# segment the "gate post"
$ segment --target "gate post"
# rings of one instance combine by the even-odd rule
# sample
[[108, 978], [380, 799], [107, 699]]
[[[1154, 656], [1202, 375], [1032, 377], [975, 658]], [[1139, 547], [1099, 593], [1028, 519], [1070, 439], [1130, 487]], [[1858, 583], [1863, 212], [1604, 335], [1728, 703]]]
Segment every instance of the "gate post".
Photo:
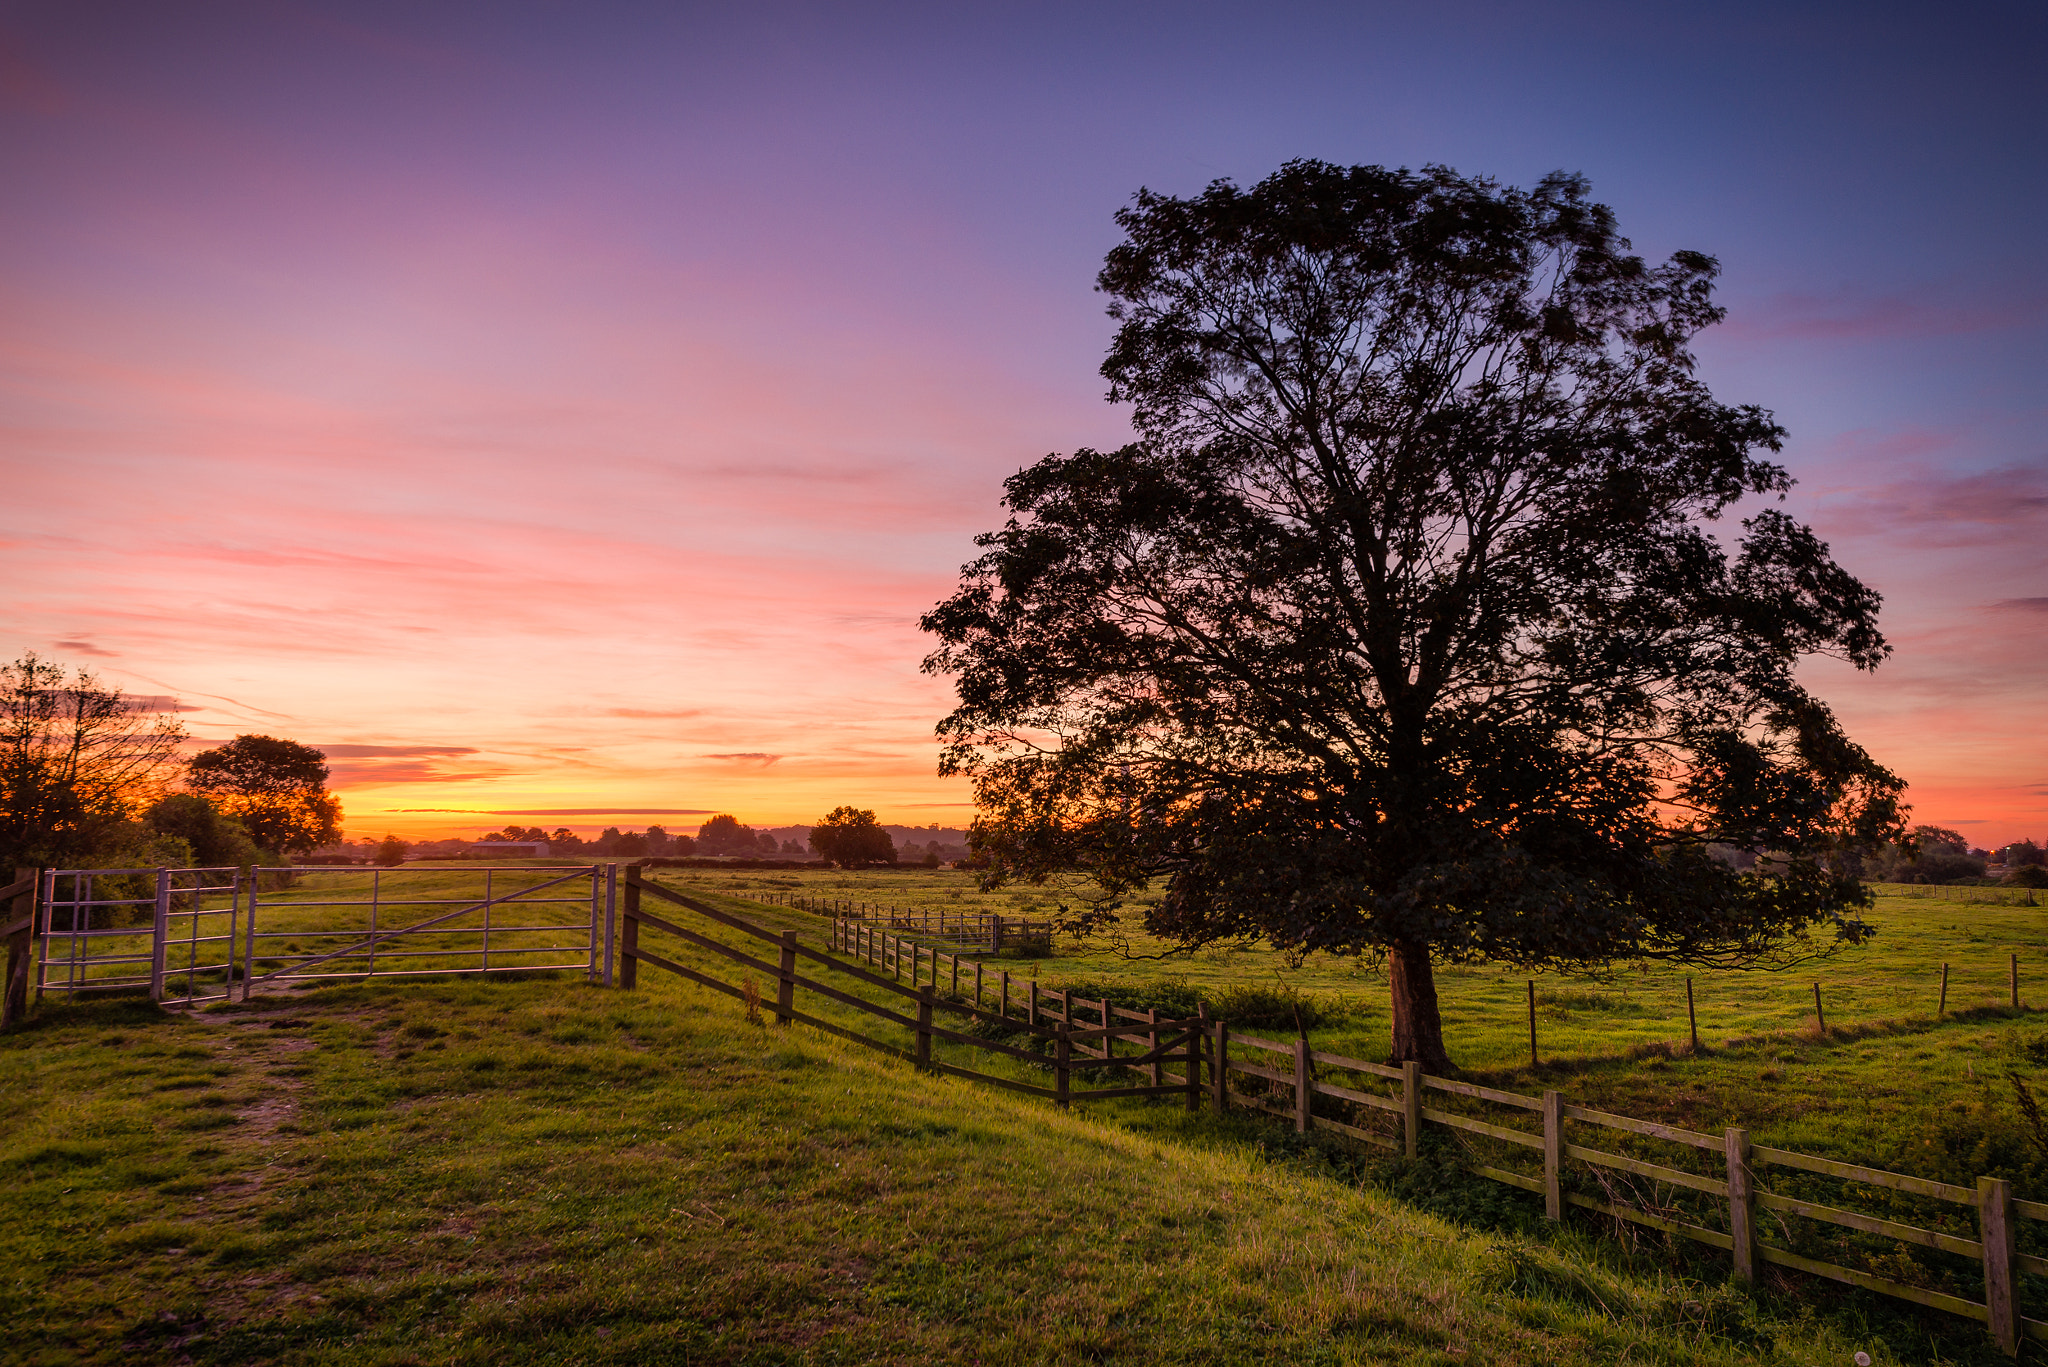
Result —
[[616, 865], [606, 864], [604, 878], [604, 982], [607, 987], [619, 986], [615, 964], [615, 952], [617, 909], [617, 888]]
[[160, 867], [156, 871], [157, 877], [152, 932], [153, 942], [150, 975], [150, 998], [160, 1003], [164, 997], [166, 958], [171, 879], [169, 869]]
[[777, 1024], [787, 1026], [793, 1022], [793, 1006], [797, 957], [797, 931], [786, 931], [781, 938], [777, 1008]]
[[[619, 987], [623, 990], [634, 990], [637, 985], [637, 944], [641, 895], [639, 867], [630, 865], [627, 867], [619, 970]], [[615, 877], [617, 866], [613, 864], [612, 868]]]
[[6, 934], [7, 956], [4, 998], [0, 998], [0, 1029], [20, 1022], [26, 1015], [28, 1003], [28, 988], [41, 881], [41, 869], [21, 867], [14, 870], [15, 882], [29, 881], [30, 890], [11, 899], [10, 907], [0, 910], [0, 917], [7, 920], [11, 933]]
[[1229, 1096], [1227, 1079], [1229, 1026], [1226, 1021], [1219, 1020], [1215, 1022], [1210, 1064], [1210, 1076], [1213, 1107], [1218, 1117], [1227, 1114], [1229, 1106]]

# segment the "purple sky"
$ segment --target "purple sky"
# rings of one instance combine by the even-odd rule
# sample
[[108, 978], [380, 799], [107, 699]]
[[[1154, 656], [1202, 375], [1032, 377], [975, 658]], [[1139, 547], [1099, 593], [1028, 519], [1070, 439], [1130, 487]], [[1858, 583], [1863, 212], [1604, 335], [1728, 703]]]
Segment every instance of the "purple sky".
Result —
[[1049, 451], [1119, 442], [1126, 428], [1096, 372], [1110, 328], [1090, 284], [1129, 194], [1258, 179], [1289, 158], [1451, 166], [1524, 184], [1557, 167], [1585, 172], [1644, 253], [1696, 248], [1719, 256], [1730, 320], [1699, 346], [1720, 397], [1772, 407], [1792, 431], [1793, 504], [1885, 598], [1897, 657], [1873, 679], [1812, 671], [1856, 736], [1911, 780], [1918, 815], [1989, 842], [2048, 833], [2048, 268], [2041, 263], [2048, 43], [2040, 6], [1193, 6], [710, 8], [623, 4], [125, 3], [0, 4], [0, 453], [0, 645], [90, 665], [140, 691], [180, 695], [200, 737], [261, 730], [335, 748], [353, 832], [425, 834], [496, 824], [480, 813], [524, 808], [733, 810], [754, 824], [807, 820], [845, 800], [918, 824], [964, 818], [965, 790], [931, 774], [946, 685], [920, 676], [915, 615], [946, 592], [1011, 471]]

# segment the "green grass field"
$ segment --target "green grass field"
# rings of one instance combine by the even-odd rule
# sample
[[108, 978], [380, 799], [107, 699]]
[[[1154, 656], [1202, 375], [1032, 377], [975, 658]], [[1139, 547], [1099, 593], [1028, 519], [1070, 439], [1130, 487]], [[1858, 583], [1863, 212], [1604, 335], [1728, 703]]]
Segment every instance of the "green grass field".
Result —
[[1464, 1228], [1416, 1211], [1256, 1126], [1130, 1102], [1113, 1114], [1058, 1115], [1041, 1103], [918, 1073], [804, 1029], [748, 1026], [729, 1000], [657, 975], [631, 996], [562, 980], [340, 985], [179, 1017], [131, 1001], [48, 1009], [0, 1042], [12, 1094], [0, 1128], [1, 1211], [0, 1357], [16, 1363], [1498, 1363], [1843, 1363], [1859, 1347], [1885, 1362], [1927, 1358], [1896, 1323], [1769, 1297], [1760, 1303], [1654, 1255], [1629, 1257], [1599, 1241]]
[[[1222, 1119], [1155, 1102], [1089, 1103], [1070, 1116], [983, 1085], [933, 1078], [808, 1030], [746, 1025], [735, 1002], [649, 969], [631, 996], [555, 978], [329, 985], [176, 1016], [134, 1003], [51, 1005], [1, 1041], [15, 1098], [0, 1120], [0, 1236], [13, 1274], [0, 1296], [5, 1361], [380, 1362], [1844, 1362], [1860, 1347], [1882, 1362], [1993, 1361], [1980, 1329], [1823, 1284], [1772, 1277], [1757, 1301], [1726, 1286], [1715, 1255], [1543, 1224], [1526, 1196], [1461, 1174], [1454, 1144], [1409, 1165], [1244, 1115]], [[1539, 980], [1545, 1066], [1528, 1068], [1522, 980], [1470, 968], [1443, 980], [1452, 1050], [1484, 1079], [1699, 1129], [1746, 1122], [1761, 1141], [1957, 1181], [1996, 1172], [2040, 1200], [2048, 1175], [2010, 1079], [2048, 1086], [2048, 1019], [1999, 1007], [2008, 952], [2048, 965], [2031, 909], [1892, 895], [1879, 906], [1879, 940], [1798, 972], [1700, 976], [1704, 1052], [1683, 1050], [1683, 976], [1627, 970], [1607, 979]], [[1286, 965], [1254, 949], [1131, 962], [1098, 945], [1061, 945], [1052, 959], [1005, 961], [1016, 975], [1215, 996], [1248, 983], [1304, 992], [1327, 1010], [1317, 1047], [1384, 1056], [1383, 983], [1347, 964]], [[657, 879], [819, 944], [819, 919], [752, 899], [790, 890], [892, 903], [1043, 909], [1043, 890], [978, 894], [961, 874], [662, 870]], [[1955, 1272], [1874, 1246], [1863, 1264], [1930, 1285]], [[1933, 1020], [1932, 985], [1951, 962], [1951, 1019]], [[1831, 1033], [1812, 1031], [1810, 982], [1823, 981]], [[451, 895], [476, 871], [431, 876]], [[1030, 1064], [976, 1064], [1024, 1080]]]

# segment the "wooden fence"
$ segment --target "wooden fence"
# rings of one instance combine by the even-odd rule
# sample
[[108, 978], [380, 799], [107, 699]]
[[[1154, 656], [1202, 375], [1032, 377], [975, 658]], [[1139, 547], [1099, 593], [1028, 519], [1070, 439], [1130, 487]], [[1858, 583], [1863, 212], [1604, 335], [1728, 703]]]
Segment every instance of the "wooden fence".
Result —
[[[1062, 1014], [1043, 1012], [1041, 992], [1032, 984], [1032, 1007], [1021, 1017], [940, 996], [931, 981], [910, 985], [803, 945], [794, 931], [778, 935], [720, 911], [699, 900], [646, 880], [637, 865], [625, 869], [621, 885], [618, 987], [635, 988], [639, 965], [645, 963], [756, 1006], [747, 984], [735, 985], [653, 952], [640, 942], [644, 931], [659, 931], [760, 975], [777, 986], [773, 1012], [778, 1023], [799, 1022], [934, 1071], [1045, 1098], [1064, 1109], [1071, 1101], [1154, 1096], [1179, 1096], [1191, 1110], [1200, 1108], [1206, 1018], [1163, 1020], [1155, 1013], [1103, 1012], [1098, 1026], [1077, 1029], [1072, 1002], [1062, 998]], [[915, 1046], [908, 1051], [802, 1010], [795, 1003], [800, 990], [912, 1031]], [[1051, 1087], [949, 1063], [934, 1055], [935, 1041], [960, 1045], [1050, 1070]], [[777, 949], [772, 963], [646, 909], [650, 896]], [[914, 1003], [914, 1016], [798, 971], [803, 963]], [[1000, 1034], [1042, 1042], [1043, 1052], [938, 1024], [940, 1012], [966, 1018], [966, 1025], [998, 1026]], [[1137, 1070], [1149, 1080], [1135, 1085], [1079, 1086], [1122, 1070]], [[1119, 1044], [1140, 1052], [1117, 1053]]]
[[[1289, 1119], [1299, 1132], [1325, 1130], [1417, 1157], [1423, 1127], [1432, 1123], [1541, 1156], [1535, 1172], [1474, 1162], [1476, 1174], [1540, 1195], [1549, 1219], [1561, 1219], [1567, 1207], [1579, 1207], [1726, 1251], [1736, 1276], [1754, 1280], [1759, 1263], [1782, 1266], [1980, 1321], [2008, 1354], [2016, 1353], [2021, 1336], [2048, 1342], [2048, 1323], [2021, 1316], [2016, 1275], [2048, 1275], [2048, 1259], [2017, 1251], [2018, 1220], [2048, 1221], [2048, 1204], [2015, 1199], [2007, 1179], [1984, 1177], [1970, 1188], [1754, 1144], [1739, 1126], [1714, 1135], [1569, 1104], [1554, 1090], [1530, 1096], [1424, 1074], [1415, 1063], [1396, 1067], [1314, 1050], [1305, 1038], [1287, 1042], [1237, 1035], [1219, 1021], [1212, 1026], [1210, 1096], [1219, 1115], [1234, 1105]], [[1981, 1268], [1982, 1302], [1814, 1258], [1762, 1240], [1758, 1211], [1770, 1213], [1791, 1242], [1788, 1215], [1977, 1261]], [[1918, 1226], [1765, 1188], [1763, 1173], [1807, 1173], [1975, 1211], [1973, 1236]], [[1574, 1141], [1571, 1124], [1712, 1155], [1714, 1171], [1704, 1172]], [[1623, 1174], [1711, 1198], [1724, 1228], [1710, 1228], [1670, 1200], [1624, 1199], [1606, 1174]], [[1395, 1117], [1400, 1143], [1375, 1130], [1314, 1113], [1319, 1096]], [[1506, 1124], [1432, 1103], [1444, 1097], [1510, 1109], [1530, 1124]], [[1389, 1092], [1324, 1080], [1321, 1070], [1338, 1070], [1398, 1085]], [[1572, 1163], [1595, 1171], [1603, 1197], [1566, 1187]], [[1287, 1070], [1243, 1060], [1234, 1049], [1247, 1049], [1288, 1062]], [[1267, 1083], [1264, 1093], [1241, 1092], [1230, 1084], [1240, 1076]]]
[[[634, 868], [625, 875], [621, 986], [632, 987], [635, 964], [644, 961], [743, 1000], [746, 991], [640, 948], [639, 929], [652, 926], [761, 974], [778, 985], [776, 1019], [798, 1021], [937, 1071], [1052, 1099], [1180, 1096], [1193, 1109], [1204, 1095], [1219, 1115], [1238, 1109], [1286, 1119], [1300, 1132], [1324, 1131], [1417, 1157], [1428, 1125], [1453, 1131], [1469, 1150], [1475, 1174], [1539, 1195], [1551, 1220], [1575, 1208], [1722, 1250], [1735, 1276], [1753, 1281], [1762, 1265], [1780, 1266], [1975, 1320], [2011, 1355], [2024, 1337], [2048, 1342], [2048, 1323], [2021, 1314], [2019, 1276], [2048, 1276], [2048, 1259], [2018, 1249], [2025, 1222], [2048, 1222], [2048, 1204], [2019, 1200], [2006, 1179], [1986, 1177], [1967, 1187], [1752, 1143], [1740, 1126], [1716, 1135], [1570, 1104], [1554, 1089], [1534, 1097], [1314, 1049], [1305, 1038], [1281, 1041], [1234, 1033], [1225, 1021], [1173, 1020], [1071, 995], [912, 940], [848, 914], [832, 918], [829, 944], [851, 964], [646, 881]], [[1968, 1260], [1982, 1299], [1911, 1283], [1812, 1255], [1815, 1227]], [[798, 988], [913, 1030], [917, 1047], [906, 1051], [795, 1009]], [[1054, 1070], [1055, 1086], [1043, 1087], [942, 1062], [931, 1056], [934, 1039], [963, 1044]], [[646, 893], [779, 948], [772, 965], [644, 911]], [[1050, 1043], [1051, 1057], [935, 1025], [936, 1010], [992, 1021]], [[800, 960], [917, 1003], [915, 1018], [798, 973]], [[1147, 1070], [1147, 1084], [1075, 1089], [1077, 1076], [1112, 1068]], [[1936, 1211], [1918, 1225], [1898, 1218], [1900, 1201]], [[1841, 1183], [1851, 1194], [1821, 1200], [1814, 1182]], [[1522, 1169], [1509, 1157], [1480, 1152], [1488, 1147], [1524, 1155]], [[1118, 1042], [1132, 1042], [1144, 1052], [1120, 1056]], [[1387, 1121], [1392, 1133], [1374, 1129], [1372, 1115]]]
[[1047, 920], [921, 907], [904, 908], [848, 899], [819, 898], [785, 893], [750, 894], [749, 899], [804, 910], [836, 919], [886, 924], [892, 930], [908, 931], [964, 945], [984, 946], [990, 954], [1000, 954], [1006, 948], [1028, 943], [1052, 945], [1053, 924]]

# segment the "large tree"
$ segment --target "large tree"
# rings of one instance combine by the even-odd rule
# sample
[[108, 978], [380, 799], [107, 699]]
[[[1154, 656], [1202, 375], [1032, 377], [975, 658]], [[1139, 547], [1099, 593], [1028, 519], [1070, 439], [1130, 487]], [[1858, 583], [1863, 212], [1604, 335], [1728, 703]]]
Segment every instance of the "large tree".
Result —
[[[1710, 296], [1717, 263], [1692, 251], [1645, 263], [1577, 176], [1553, 175], [1527, 191], [1433, 167], [1419, 172], [1296, 162], [1248, 190], [1220, 181], [1192, 199], [1141, 192], [1117, 218], [1126, 235], [1098, 277], [1119, 327], [1102, 370], [1139, 436], [1122, 450], [1054, 455], [1007, 481], [1008, 521], [923, 625], [941, 640], [926, 669], [956, 675], [960, 706], [941, 725], [945, 771], [971, 775], [981, 813], [974, 836], [990, 880], [1084, 870], [1105, 892], [1082, 920], [1114, 920], [1119, 897], [1163, 878], [1146, 928], [1183, 946], [1260, 937], [1287, 951], [1362, 955], [1389, 967], [1394, 1058], [1447, 1068], [1432, 965], [1474, 960], [1563, 969], [1640, 957], [1729, 965], [1818, 947], [1813, 931], [1859, 937], [1868, 896], [1838, 855], [1900, 834], [1899, 782], [1850, 741], [1794, 674], [1802, 657], [1827, 653], [1869, 670], [1885, 655], [1874, 593], [1835, 564], [1812, 532], [1767, 503], [1793, 484], [1772, 460], [1784, 433], [1764, 410], [1718, 402], [1696, 375], [1688, 340], [1723, 315]], [[1776, 855], [1743, 872], [1708, 853], [1715, 844]], [[1738, 529], [1716, 520], [1744, 498], [1757, 504]]]
[[0, 664], [0, 876], [19, 864], [70, 865], [99, 858], [113, 858], [142, 839], [131, 819], [160, 795], [179, 767], [178, 746], [185, 732], [172, 711], [156, 700], [134, 698], [105, 686], [86, 669], [73, 672], [30, 651], [12, 663]]
[[188, 769], [187, 785], [241, 823], [262, 848], [281, 853], [303, 853], [342, 838], [340, 800], [326, 790], [329, 769], [320, 750], [288, 739], [246, 734], [225, 745], [193, 756]]

